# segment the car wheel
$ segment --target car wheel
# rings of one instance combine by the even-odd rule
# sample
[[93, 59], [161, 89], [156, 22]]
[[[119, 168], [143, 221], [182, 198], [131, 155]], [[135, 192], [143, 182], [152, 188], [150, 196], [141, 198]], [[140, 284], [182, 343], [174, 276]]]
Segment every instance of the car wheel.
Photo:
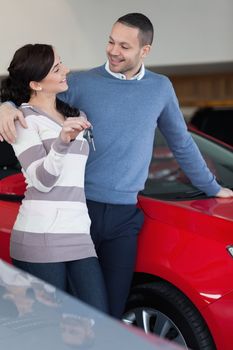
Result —
[[125, 323], [137, 326], [143, 329], [146, 333], [152, 333], [162, 338], [173, 341], [187, 349], [204, 350], [215, 350], [216, 348], [209, 331], [202, 317], [198, 311], [189, 300], [178, 290], [173, 286], [166, 282], [158, 282], [137, 286], [133, 288], [130, 294], [123, 319]]

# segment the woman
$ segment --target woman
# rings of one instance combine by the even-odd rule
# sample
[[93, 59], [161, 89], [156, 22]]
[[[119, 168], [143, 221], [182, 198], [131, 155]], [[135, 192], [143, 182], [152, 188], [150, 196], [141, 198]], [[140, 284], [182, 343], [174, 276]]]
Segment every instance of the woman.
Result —
[[50, 283], [63, 290], [70, 291], [84, 301], [107, 313], [108, 306], [104, 282], [102, 274], [90, 234], [90, 222], [84, 192], [84, 172], [89, 149], [88, 143], [83, 136], [84, 131], [91, 126], [87, 119], [76, 109], [69, 106], [56, 98], [56, 94], [68, 89], [66, 78], [68, 70], [62, 63], [58, 55], [52, 46], [43, 44], [28, 44], [17, 50], [8, 68], [9, 76], [2, 81], [1, 92], [1, 101], [10, 100], [20, 107], [26, 119], [28, 128], [23, 129], [18, 122], [17, 127], [18, 138], [16, 142], [12, 145], [21, 165], [27, 184], [27, 189], [11, 234], [10, 251], [14, 265]]

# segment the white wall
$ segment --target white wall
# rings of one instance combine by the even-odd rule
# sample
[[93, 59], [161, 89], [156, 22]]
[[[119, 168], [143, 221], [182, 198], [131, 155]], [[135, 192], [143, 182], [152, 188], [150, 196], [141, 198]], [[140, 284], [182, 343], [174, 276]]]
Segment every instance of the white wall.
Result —
[[142, 12], [149, 16], [155, 26], [155, 41], [153, 49], [146, 62], [147, 65], [168, 65], [225, 62], [233, 62], [233, 0], [122, 0], [113, 1], [108, 0], [0, 0], [0, 75], [6, 73], [7, 67], [16, 49], [24, 44], [31, 42], [41, 42], [53, 44], [57, 49], [65, 63], [72, 69], [85, 69], [103, 63], [105, 59], [105, 47], [112, 24], [118, 17], [128, 12]]

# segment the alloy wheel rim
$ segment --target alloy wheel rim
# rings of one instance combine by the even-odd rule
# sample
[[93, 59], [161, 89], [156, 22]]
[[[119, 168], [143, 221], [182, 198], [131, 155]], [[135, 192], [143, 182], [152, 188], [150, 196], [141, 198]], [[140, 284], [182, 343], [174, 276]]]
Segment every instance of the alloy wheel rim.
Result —
[[124, 314], [123, 318], [123, 322], [129, 325], [133, 325], [143, 329], [146, 334], [151, 333], [164, 339], [172, 341], [182, 346], [188, 350], [188, 347], [184, 338], [181, 332], [177, 326], [168, 316], [161, 312], [157, 310], [151, 308], [139, 307], [141, 308], [136, 308], [129, 311]]

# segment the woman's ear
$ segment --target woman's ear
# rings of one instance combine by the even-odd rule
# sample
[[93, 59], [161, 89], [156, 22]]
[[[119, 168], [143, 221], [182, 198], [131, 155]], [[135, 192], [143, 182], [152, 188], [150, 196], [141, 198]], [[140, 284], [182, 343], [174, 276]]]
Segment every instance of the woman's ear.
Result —
[[32, 90], [37, 92], [42, 90], [42, 88], [40, 84], [41, 83], [39, 83], [35, 81], [30, 81], [29, 85]]

